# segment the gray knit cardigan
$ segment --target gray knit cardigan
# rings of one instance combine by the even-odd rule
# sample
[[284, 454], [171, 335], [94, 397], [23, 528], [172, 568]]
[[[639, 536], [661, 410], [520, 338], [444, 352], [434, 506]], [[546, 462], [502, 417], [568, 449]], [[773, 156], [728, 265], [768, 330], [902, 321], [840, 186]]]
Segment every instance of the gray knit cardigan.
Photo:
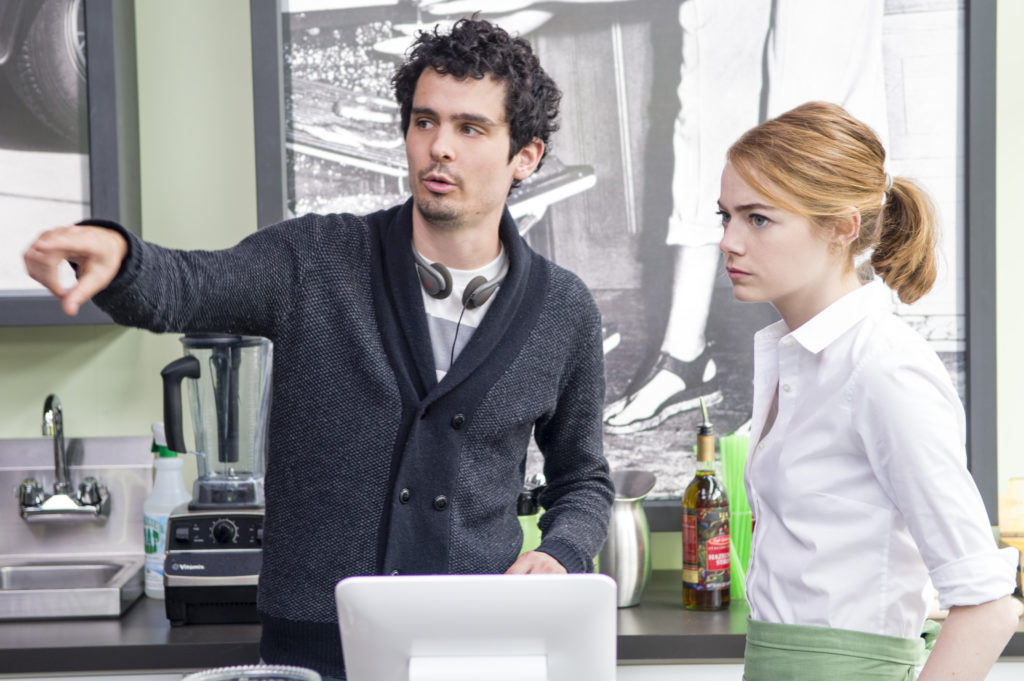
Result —
[[270, 663], [306, 665], [328, 675], [341, 675], [342, 663], [332, 588], [345, 576], [400, 573], [502, 573], [516, 560], [522, 540], [515, 509], [531, 433], [543, 455], [548, 487], [542, 498], [542, 550], [573, 571], [588, 571], [605, 537], [613, 492], [602, 448], [601, 414], [604, 380], [600, 314], [587, 288], [576, 276], [544, 259], [527, 247], [506, 210], [499, 231], [510, 260], [510, 269], [485, 318], [444, 379], [437, 383], [422, 296], [411, 255], [411, 202], [367, 216], [309, 215], [262, 229], [228, 250], [180, 252], [143, 242], [113, 222], [87, 221], [119, 230], [129, 241], [129, 253], [117, 278], [95, 301], [119, 323], [161, 332], [215, 331], [266, 336], [274, 342], [273, 394], [267, 474], [265, 535], [258, 601], [262, 624], [261, 656]]

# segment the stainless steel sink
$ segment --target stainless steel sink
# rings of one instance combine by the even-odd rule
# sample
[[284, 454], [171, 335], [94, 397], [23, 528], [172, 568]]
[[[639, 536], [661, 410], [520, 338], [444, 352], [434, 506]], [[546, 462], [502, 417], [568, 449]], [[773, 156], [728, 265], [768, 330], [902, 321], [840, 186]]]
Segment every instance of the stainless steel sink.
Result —
[[84, 557], [78, 561], [46, 559], [30, 560], [0, 559], [0, 619], [44, 619], [90, 617], [118, 617], [143, 593], [143, 557]]

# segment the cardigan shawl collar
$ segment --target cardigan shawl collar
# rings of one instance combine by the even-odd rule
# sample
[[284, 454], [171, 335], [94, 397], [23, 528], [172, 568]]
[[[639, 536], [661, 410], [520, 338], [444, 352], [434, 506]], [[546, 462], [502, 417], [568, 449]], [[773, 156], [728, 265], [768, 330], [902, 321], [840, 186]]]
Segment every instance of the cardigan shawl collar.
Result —
[[[529, 249], [506, 208], [498, 231], [509, 258], [509, 271], [482, 322], [445, 377], [437, 383], [421, 288], [412, 253], [412, 200], [401, 206], [370, 216], [372, 256], [371, 267], [375, 310], [382, 340], [402, 396], [402, 415], [392, 454], [388, 498], [379, 522], [378, 568], [381, 573], [444, 573], [449, 563], [450, 513], [444, 512], [456, 488], [462, 434], [472, 427], [475, 412], [489, 391], [517, 357], [538, 319], [544, 303], [549, 274], [543, 260]], [[402, 492], [411, 488], [416, 492], [406, 499]]]

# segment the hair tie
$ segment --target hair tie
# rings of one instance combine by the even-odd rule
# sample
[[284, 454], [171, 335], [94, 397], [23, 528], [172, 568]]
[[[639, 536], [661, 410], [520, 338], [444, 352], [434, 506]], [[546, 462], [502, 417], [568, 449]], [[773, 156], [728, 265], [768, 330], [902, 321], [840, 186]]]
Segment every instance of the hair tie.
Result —
[[881, 201], [880, 206], [884, 206], [887, 202], [888, 196], [888, 192], [892, 189], [893, 183], [893, 178], [887, 171], [885, 174], [885, 189], [883, 192]]

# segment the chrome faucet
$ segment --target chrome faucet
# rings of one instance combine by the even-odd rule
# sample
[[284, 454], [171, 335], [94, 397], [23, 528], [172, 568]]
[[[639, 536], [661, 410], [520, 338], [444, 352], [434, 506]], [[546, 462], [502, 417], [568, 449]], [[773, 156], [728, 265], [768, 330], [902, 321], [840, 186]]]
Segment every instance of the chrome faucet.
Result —
[[33, 478], [24, 479], [19, 488], [20, 515], [28, 522], [36, 521], [94, 519], [105, 520], [109, 515], [109, 492], [93, 477], [84, 477], [75, 492], [71, 479], [70, 469], [63, 431], [63, 414], [60, 400], [52, 394], [45, 399], [43, 412], [42, 435], [53, 437], [55, 479], [53, 495], [46, 495], [40, 483]]
[[54, 488], [55, 493], [69, 493], [72, 488], [70, 480], [69, 469], [63, 431], [63, 415], [60, 400], [56, 395], [52, 394], [45, 399], [43, 411], [42, 436], [53, 436], [54, 456], [54, 466], [56, 477]]

